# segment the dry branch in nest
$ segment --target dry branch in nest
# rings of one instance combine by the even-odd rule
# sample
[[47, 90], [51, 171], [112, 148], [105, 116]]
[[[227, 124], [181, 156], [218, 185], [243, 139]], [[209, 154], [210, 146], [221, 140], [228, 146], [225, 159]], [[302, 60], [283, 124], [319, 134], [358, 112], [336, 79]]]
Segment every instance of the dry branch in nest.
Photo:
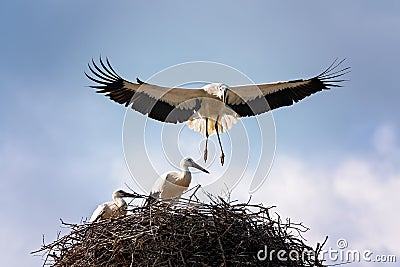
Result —
[[[204, 203], [197, 200], [182, 199], [175, 205], [167, 206], [163, 203], [158, 202], [149, 207], [137, 206], [131, 206], [129, 215], [116, 219], [107, 219], [93, 223], [79, 224], [63, 224], [70, 228], [71, 232], [49, 244], [44, 244], [35, 254], [41, 253], [44, 258], [44, 266], [323, 266], [318, 259], [322, 246], [318, 244], [315, 249], [305, 244], [301, 233], [309, 230], [301, 224], [294, 224], [289, 221], [283, 222], [278, 218], [273, 220], [270, 216], [270, 208], [247, 203], [239, 204], [234, 201], [226, 201], [221, 198], [210, 196], [210, 203]], [[281, 258], [286, 255], [286, 259]]]

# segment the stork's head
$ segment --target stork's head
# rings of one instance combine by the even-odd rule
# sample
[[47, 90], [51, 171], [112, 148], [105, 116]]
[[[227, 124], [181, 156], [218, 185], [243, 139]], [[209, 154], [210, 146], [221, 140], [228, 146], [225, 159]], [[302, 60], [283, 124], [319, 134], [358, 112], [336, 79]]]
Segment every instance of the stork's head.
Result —
[[208, 93], [216, 96], [219, 98], [225, 103], [226, 99], [227, 92], [229, 88], [228, 86], [222, 83], [213, 83], [209, 84], [202, 88]]
[[135, 197], [135, 195], [124, 191], [119, 189], [119, 190], [114, 191], [112, 196], [114, 200], [116, 198], [131, 197]]
[[182, 168], [185, 168], [192, 167], [202, 171], [206, 173], [210, 173], [205, 169], [201, 167], [201, 166], [194, 162], [194, 160], [188, 157], [184, 158], [183, 158], [180, 165], [181, 165]]
[[218, 92], [217, 95], [225, 104], [227, 91], [228, 90], [228, 86], [224, 84], [220, 83], [217, 88], [218, 88]]

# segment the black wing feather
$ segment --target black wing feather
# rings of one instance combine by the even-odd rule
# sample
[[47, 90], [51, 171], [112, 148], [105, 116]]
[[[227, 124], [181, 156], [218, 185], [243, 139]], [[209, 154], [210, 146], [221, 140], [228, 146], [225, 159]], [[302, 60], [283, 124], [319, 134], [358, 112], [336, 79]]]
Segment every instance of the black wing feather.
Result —
[[[285, 106], [289, 106], [313, 94], [323, 90], [327, 90], [333, 87], [341, 87], [338, 83], [345, 81], [341, 79], [335, 79], [349, 72], [350, 67], [337, 70], [338, 66], [342, 64], [344, 60], [337, 62], [337, 58], [327, 69], [317, 76], [308, 80], [308, 83], [293, 87], [288, 87], [278, 91], [264, 95], [263, 97], [258, 97], [255, 99], [247, 102], [243, 101], [239, 104], [228, 104], [228, 106], [241, 116], [252, 116], [256, 115]], [[294, 80], [287, 83], [295, 83], [305, 81], [303, 80]]]
[[[167, 103], [159, 99], [155, 99], [144, 92], [138, 92], [135, 90], [126, 86], [127, 81], [126, 81], [118, 75], [109, 62], [108, 57], [105, 64], [100, 57], [100, 62], [101, 68], [92, 60], [93, 67], [88, 64], [89, 69], [94, 77], [91, 76], [85, 72], [85, 74], [89, 79], [98, 84], [89, 86], [92, 88], [97, 89], [97, 93], [104, 94], [112, 100], [127, 107], [130, 105], [135, 110], [143, 114], [147, 114], [151, 118], [163, 122], [176, 123], [186, 121], [192, 117], [196, 110], [200, 109], [200, 100], [195, 99], [196, 103], [193, 109], [181, 109]], [[137, 80], [138, 84], [129, 83], [135, 86], [140, 87], [143, 83], [138, 77]]]

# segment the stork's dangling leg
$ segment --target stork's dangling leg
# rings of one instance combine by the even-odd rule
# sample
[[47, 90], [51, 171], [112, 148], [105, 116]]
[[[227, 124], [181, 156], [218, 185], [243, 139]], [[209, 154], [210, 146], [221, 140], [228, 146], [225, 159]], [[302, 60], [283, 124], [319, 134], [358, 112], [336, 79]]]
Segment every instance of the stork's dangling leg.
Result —
[[215, 127], [216, 131], [219, 144], [221, 152], [220, 158], [221, 162], [222, 167], [224, 164], [224, 157], [225, 157], [222, 146], [219, 134], [218, 123], [218, 119], [220, 118], [217, 118], [215, 125]]
[[204, 159], [205, 163], [207, 161], [208, 153], [208, 148], [207, 150], [208, 142], [209, 135], [208, 130], [208, 118], [205, 119], [206, 123], [205, 121], [206, 135], [206, 141], [204, 153]]

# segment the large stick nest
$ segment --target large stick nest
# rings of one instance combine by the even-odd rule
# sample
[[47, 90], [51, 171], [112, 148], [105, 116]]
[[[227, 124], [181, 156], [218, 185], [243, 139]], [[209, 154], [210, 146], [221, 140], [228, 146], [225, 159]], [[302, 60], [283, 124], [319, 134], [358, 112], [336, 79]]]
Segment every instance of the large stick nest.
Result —
[[[149, 207], [129, 205], [129, 215], [116, 219], [107, 219], [92, 223], [78, 224], [62, 223], [71, 229], [70, 233], [49, 244], [43, 244], [42, 248], [32, 253], [42, 253], [44, 260], [44, 266], [323, 266], [318, 259], [322, 246], [318, 244], [315, 249], [305, 244], [301, 234], [309, 229], [301, 224], [292, 223], [288, 220], [282, 222], [279, 216], [270, 217], [270, 208], [246, 203], [240, 204], [234, 201], [224, 200], [218, 197], [210, 197], [210, 204], [186, 199], [181, 199], [177, 204], [168, 206], [163, 203], [157, 202]], [[267, 258], [261, 261], [257, 255]], [[279, 258], [278, 251], [282, 251]], [[263, 253], [268, 250], [268, 254]]]

